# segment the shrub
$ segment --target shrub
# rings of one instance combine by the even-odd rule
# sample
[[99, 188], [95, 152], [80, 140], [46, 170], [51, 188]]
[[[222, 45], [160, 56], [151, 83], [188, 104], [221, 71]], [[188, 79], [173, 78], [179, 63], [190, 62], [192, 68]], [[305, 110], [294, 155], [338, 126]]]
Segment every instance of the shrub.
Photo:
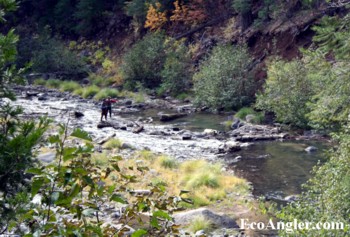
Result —
[[172, 169], [177, 168], [179, 164], [178, 164], [177, 160], [176, 160], [173, 158], [171, 158], [167, 156], [162, 156], [158, 158], [158, 162], [159, 161], [161, 166], [165, 168]]
[[121, 69], [126, 88], [131, 89], [135, 89], [136, 82], [140, 83], [147, 88], [159, 86], [161, 83], [161, 77], [160, 73], [163, 67], [164, 63], [165, 54], [164, 47], [164, 35], [160, 33], [155, 33], [146, 35], [143, 39], [135, 44], [126, 54], [123, 59]]
[[75, 95], [82, 96], [84, 91], [84, 88], [80, 87], [82, 88], [79, 88], [73, 91], [74, 96]]
[[264, 117], [263, 113], [259, 113], [254, 110], [253, 108], [249, 107], [243, 107], [245, 108], [241, 108], [234, 116], [242, 120], [246, 120], [246, 116], [249, 115], [253, 115], [254, 117], [252, 121], [252, 123], [262, 123], [264, 119]]
[[83, 89], [82, 96], [84, 98], [89, 98], [95, 96], [100, 90], [100, 88], [94, 85], [86, 87]]
[[38, 78], [40, 79], [35, 79], [33, 83], [34, 85], [38, 85], [45, 86], [46, 84], [46, 80], [42, 78]]
[[95, 85], [101, 87], [106, 87], [112, 85], [114, 83], [113, 78], [107, 78], [103, 76], [95, 74], [91, 74], [93, 73], [89, 74], [89, 80], [92, 85]]
[[94, 99], [99, 100], [104, 99], [108, 97], [110, 97], [114, 98], [119, 96], [119, 91], [117, 89], [107, 88], [103, 88], [105, 89], [101, 89], [94, 97]]
[[32, 69], [36, 72], [48, 73], [57, 72], [72, 76], [78, 76], [87, 72], [87, 68], [85, 63], [73, 52], [69, 51], [69, 50], [60, 40], [55, 38], [51, 38], [45, 35], [41, 35], [35, 42], [31, 42], [37, 46], [29, 46], [34, 48], [31, 53], [28, 57], [31, 57], [27, 60], [31, 60], [33, 64]]
[[268, 65], [268, 76], [264, 88], [264, 92], [257, 96], [256, 108], [274, 112], [278, 121], [283, 123], [290, 124], [299, 127], [307, 127], [308, 123], [307, 114], [311, 111], [307, 106], [307, 102], [309, 102], [313, 94], [311, 81], [307, 78], [307, 71], [302, 61], [298, 60], [287, 62], [277, 59]]
[[240, 46], [217, 46], [212, 51], [208, 59], [201, 63], [199, 70], [194, 76], [195, 104], [202, 106], [207, 106], [213, 110], [228, 109], [236, 109], [248, 104], [254, 100], [254, 89], [252, 77], [248, 71], [248, 67], [252, 61], [249, 55], [246, 47]]
[[166, 45], [168, 46], [167, 50], [167, 54], [165, 62], [163, 69], [161, 73], [162, 79], [162, 83], [161, 87], [164, 88], [164, 91], [170, 91], [172, 95], [176, 95], [182, 92], [188, 88], [191, 81], [191, 77], [192, 77], [190, 68], [191, 62], [188, 47], [181, 42], [175, 42], [171, 41]]
[[60, 90], [63, 91], [73, 92], [74, 91], [80, 88], [81, 87], [79, 83], [72, 81], [63, 81], [60, 86]]
[[46, 87], [55, 89], [59, 88], [62, 82], [62, 81], [55, 79], [48, 79], [46, 82]]

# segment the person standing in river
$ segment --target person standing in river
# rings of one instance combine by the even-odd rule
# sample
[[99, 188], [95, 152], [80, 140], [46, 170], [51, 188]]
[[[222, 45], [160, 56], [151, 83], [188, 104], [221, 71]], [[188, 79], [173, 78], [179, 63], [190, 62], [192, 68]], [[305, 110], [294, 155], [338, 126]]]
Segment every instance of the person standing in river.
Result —
[[104, 116], [106, 121], [107, 121], [108, 109], [108, 104], [106, 99], [104, 99], [101, 106], [101, 117], [100, 122], [101, 120], [101, 123]]
[[106, 101], [107, 105], [107, 113], [109, 112], [110, 117], [111, 119], [112, 111], [112, 103], [116, 103], [118, 101], [114, 99], [111, 99], [111, 97], [108, 97]]

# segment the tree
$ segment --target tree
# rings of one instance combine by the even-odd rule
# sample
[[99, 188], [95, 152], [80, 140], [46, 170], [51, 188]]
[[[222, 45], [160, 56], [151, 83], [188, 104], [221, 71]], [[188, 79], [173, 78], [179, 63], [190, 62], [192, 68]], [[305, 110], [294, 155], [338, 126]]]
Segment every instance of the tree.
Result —
[[126, 54], [123, 59], [123, 63], [121, 69], [126, 86], [131, 89], [135, 89], [136, 83], [141, 83], [144, 87], [151, 88], [158, 87], [161, 83], [162, 79], [160, 73], [163, 67], [164, 63], [165, 54], [164, 47], [164, 42], [165, 36], [161, 33], [157, 33], [149, 34], [145, 36], [142, 40], [136, 43]]
[[311, 110], [306, 106], [313, 94], [311, 82], [307, 77], [307, 71], [304, 65], [304, 62], [300, 60], [295, 60], [290, 62], [286, 62], [280, 59], [277, 59], [268, 65], [267, 78], [263, 93], [258, 94], [257, 98], [256, 107], [260, 109], [274, 112], [276, 116], [277, 121], [299, 127], [308, 127], [308, 122], [307, 115]]
[[[20, 191], [28, 189], [28, 182], [25, 181], [25, 170], [34, 165], [32, 149], [40, 140], [48, 125], [48, 121], [42, 118], [39, 123], [32, 121], [22, 121], [17, 117], [22, 111], [20, 107], [12, 108], [9, 103], [3, 102], [0, 105], [0, 151], [0, 213], [1, 217], [0, 224], [0, 234], [8, 229], [8, 221], [17, 213], [12, 209], [11, 200]], [[14, 64], [17, 55], [16, 46], [18, 39], [13, 30], [11, 30], [5, 35], [0, 34], [0, 98], [8, 98], [14, 100], [15, 98], [9, 87], [14, 83], [21, 81], [20, 75], [23, 70], [17, 70]], [[12, 0], [5, 0], [0, 2], [1, 12], [0, 20], [5, 21], [4, 14], [9, 11], [14, 11], [17, 7], [16, 2]]]
[[222, 45], [220, 46], [216, 46], [212, 51], [207, 60], [203, 61], [200, 66], [198, 71], [194, 76], [194, 87], [196, 98], [196, 102], [198, 105], [207, 106], [214, 110], [223, 109], [238, 109], [252, 102], [254, 93], [253, 80], [248, 68], [252, 61], [245, 46], [240, 46]]

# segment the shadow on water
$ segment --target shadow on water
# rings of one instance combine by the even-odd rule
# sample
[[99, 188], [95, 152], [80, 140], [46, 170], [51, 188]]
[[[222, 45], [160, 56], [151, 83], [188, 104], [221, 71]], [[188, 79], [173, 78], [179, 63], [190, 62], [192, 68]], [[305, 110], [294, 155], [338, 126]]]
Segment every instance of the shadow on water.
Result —
[[[313, 141], [307, 141], [299, 142], [295, 141], [279, 142], [263, 142], [257, 143], [245, 149], [238, 153], [232, 154], [225, 159], [230, 168], [234, 170], [236, 174], [252, 182], [254, 189], [253, 194], [258, 196], [263, 195], [277, 195], [282, 197], [289, 195], [301, 193], [301, 185], [305, 183], [312, 175], [310, 172], [315, 165], [319, 162], [323, 163], [326, 159], [325, 152], [328, 148], [324, 143]], [[314, 146], [318, 148], [317, 152], [307, 153], [304, 149], [309, 146]], [[237, 162], [233, 161], [236, 156], [241, 156], [242, 158]]]

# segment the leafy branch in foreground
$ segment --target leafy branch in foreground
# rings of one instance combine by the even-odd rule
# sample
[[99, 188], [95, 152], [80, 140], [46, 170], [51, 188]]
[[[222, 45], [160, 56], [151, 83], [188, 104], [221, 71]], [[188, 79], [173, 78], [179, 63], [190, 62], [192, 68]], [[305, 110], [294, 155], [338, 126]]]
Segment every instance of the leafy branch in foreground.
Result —
[[[94, 236], [119, 236], [136, 229], [133, 236], [141, 236], [145, 233], [149, 236], [157, 236], [169, 233], [177, 233], [178, 226], [172, 224], [171, 214], [176, 208], [177, 204], [182, 201], [190, 201], [177, 196], [168, 196], [163, 186], [150, 184], [149, 190], [134, 190], [139, 180], [149, 169], [140, 165], [132, 167], [120, 167], [118, 163], [123, 159], [118, 156], [109, 158], [110, 166], [103, 169], [93, 163], [91, 157], [94, 148], [90, 138], [86, 132], [78, 129], [69, 134], [67, 125], [61, 125], [58, 134], [49, 137], [49, 142], [57, 147], [56, 156], [56, 163], [41, 167], [30, 168], [27, 172], [35, 175], [32, 179], [31, 198], [39, 201], [33, 203], [23, 219], [27, 225], [26, 236], [33, 236], [41, 234], [67, 236], [73, 235]], [[108, 222], [105, 217], [110, 208], [120, 210], [119, 217]], [[66, 141], [71, 138], [79, 141], [80, 146], [67, 146]], [[115, 183], [108, 185], [111, 173], [114, 177]]]

